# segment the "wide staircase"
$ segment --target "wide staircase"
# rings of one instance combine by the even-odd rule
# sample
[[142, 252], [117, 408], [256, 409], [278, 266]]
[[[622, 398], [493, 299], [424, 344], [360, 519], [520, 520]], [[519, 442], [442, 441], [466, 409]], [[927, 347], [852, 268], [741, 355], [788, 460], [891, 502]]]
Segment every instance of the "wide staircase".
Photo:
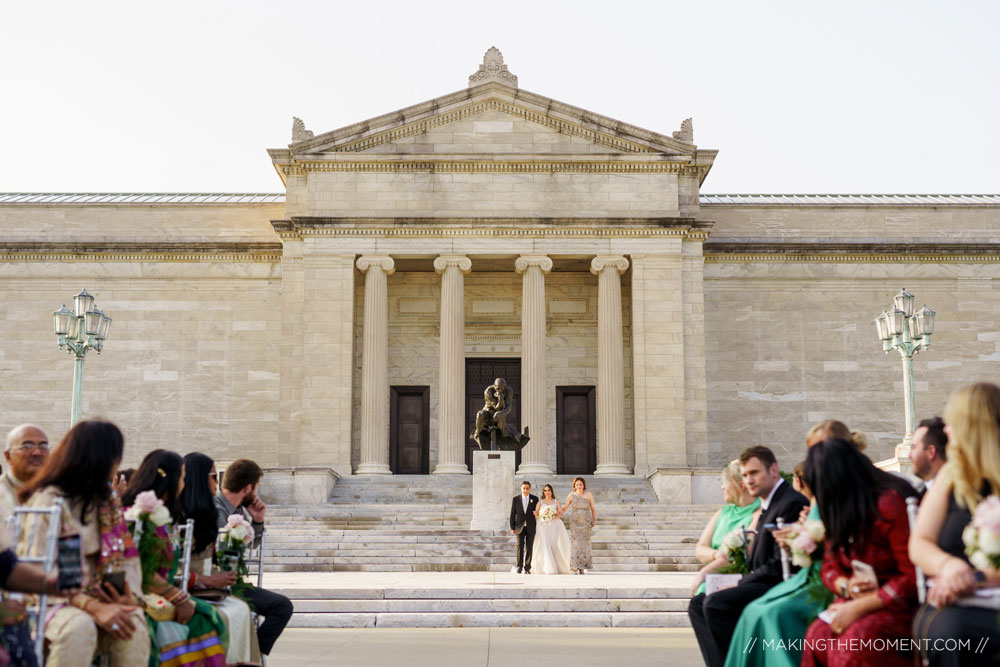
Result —
[[[468, 531], [471, 518], [472, 495], [471, 476], [395, 476], [386, 478], [352, 477], [339, 480], [328, 503], [321, 506], [272, 506], [268, 511], [268, 546], [265, 557], [265, 571], [379, 571], [384, 572], [469, 570], [478, 571], [509, 571], [515, 563], [514, 538], [506, 531]], [[595, 497], [598, 521], [592, 537], [594, 571], [695, 571], [698, 565], [692, 554], [700, 532], [716, 508], [702, 505], [669, 505], [659, 503], [647, 480], [633, 477], [589, 478], [588, 487]], [[531, 479], [533, 493], [539, 495], [543, 482], [552, 484], [561, 503], [569, 492], [572, 477], [552, 476], [542, 479]], [[512, 488], [511, 497], [520, 491]]]
[[[396, 476], [388, 477], [350, 477], [339, 480], [328, 503], [321, 506], [270, 506], [265, 571], [279, 578], [274, 587], [292, 598], [297, 611], [291, 624], [300, 627], [611, 626], [628, 627], [666, 627], [686, 625], [687, 585], [670, 574], [666, 580], [651, 581], [641, 573], [680, 573], [698, 570], [693, 547], [715, 507], [700, 505], [671, 505], [659, 503], [647, 479], [631, 477], [588, 478], [588, 488], [595, 497], [598, 521], [592, 537], [593, 569], [588, 575], [557, 580], [534, 576], [508, 581], [515, 559], [515, 541], [508, 531], [471, 531], [472, 476]], [[431, 583], [391, 583], [363, 589], [351, 584], [328, 583], [333, 573], [433, 573]], [[572, 477], [528, 478], [537, 496], [543, 483], [552, 484], [561, 503], [569, 492]], [[295, 572], [325, 574], [284, 589], [279, 581]], [[602, 575], [626, 572], [612, 582]], [[465, 582], [469, 576], [486, 577], [483, 581]]]

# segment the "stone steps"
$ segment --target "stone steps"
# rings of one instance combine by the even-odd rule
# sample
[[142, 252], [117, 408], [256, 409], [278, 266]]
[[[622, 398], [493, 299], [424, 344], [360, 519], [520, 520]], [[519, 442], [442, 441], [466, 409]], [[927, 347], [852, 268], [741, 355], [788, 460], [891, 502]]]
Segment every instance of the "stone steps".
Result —
[[289, 627], [356, 628], [384, 627], [415, 628], [467, 627], [687, 627], [687, 592], [679, 588], [630, 586], [630, 582], [620, 585], [585, 585], [576, 577], [539, 577], [491, 575], [512, 580], [453, 588], [446, 586], [324, 589], [274, 589], [291, 598], [296, 609]]
[[[268, 571], [365, 571], [370, 572], [477, 571], [508, 572], [515, 560], [515, 539], [505, 531], [471, 531], [472, 476], [395, 476], [391, 477], [346, 477], [337, 481], [328, 504], [317, 506], [273, 506], [268, 509], [268, 534], [264, 568]], [[588, 478], [588, 486], [598, 505], [598, 523], [592, 538], [595, 571], [685, 571], [697, 569], [692, 547], [715, 508], [702, 506], [680, 506], [659, 504], [648, 481], [639, 477]], [[562, 498], [569, 489], [572, 477], [550, 475], [547, 479], [529, 477], [537, 494], [543, 482], [551, 483]], [[511, 496], [519, 492], [519, 477]], [[600, 613], [613, 613], [603, 608]]]

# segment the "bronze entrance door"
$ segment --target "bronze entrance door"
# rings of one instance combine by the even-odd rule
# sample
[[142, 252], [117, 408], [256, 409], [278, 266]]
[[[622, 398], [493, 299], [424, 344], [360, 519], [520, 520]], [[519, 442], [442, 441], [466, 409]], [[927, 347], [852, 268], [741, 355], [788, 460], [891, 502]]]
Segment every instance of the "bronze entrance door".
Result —
[[[478, 445], [469, 436], [475, 428], [476, 413], [484, 407], [484, 390], [498, 378], [504, 378], [513, 390], [512, 409], [507, 418], [508, 426], [520, 431], [519, 403], [520, 397], [521, 363], [520, 359], [502, 358], [466, 358], [466, 463], [471, 471], [473, 466], [472, 461], [472, 453], [478, 449]], [[515, 465], [520, 466], [520, 452], [516, 452]]]
[[556, 388], [557, 450], [557, 475], [592, 475], [596, 468], [596, 427], [595, 388], [591, 386], [565, 386]]
[[390, 468], [393, 474], [404, 475], [429, 474], [429, 386], [392, 386], [390, 391]]

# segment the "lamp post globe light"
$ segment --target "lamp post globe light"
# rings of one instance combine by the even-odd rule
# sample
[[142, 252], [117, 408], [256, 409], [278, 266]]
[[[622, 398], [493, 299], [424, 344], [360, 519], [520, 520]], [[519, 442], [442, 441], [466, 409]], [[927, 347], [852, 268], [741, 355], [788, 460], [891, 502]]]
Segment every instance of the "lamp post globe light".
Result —
[[890, 311], [886, 310], [875, 319], [877, 335], [881, 341], [885, 354], [894, 349], [900, 353], [903, 364], [903, 375], [905, 422], [906, 433], [901, 444], [897, 446], [895, 454], [896, 458], [908, 458], [915, 425], [915, 405], [914, 396], [915, 390], [912, 361], [914, 354], [929, 348], [931, 335], [933, 334], [936, 313], [925, 305], [919, 311], [914, 311], [914, 303], [915, 297], [903, 288], [893, 299]]
[[58, 346], [75, 356], [71, 419], [71, 426], [77, 423], [80, 419], [82, 407], [82, 388], [85, 354], [94, 349], [99, 355], [109, 334], [112, 319], [96, 307], [93, 296], [84, 289], [74, 297], [74, 310], [68, 310], [64, 303], [61, 308], [53, 313], [53, 329], [58, 338]]

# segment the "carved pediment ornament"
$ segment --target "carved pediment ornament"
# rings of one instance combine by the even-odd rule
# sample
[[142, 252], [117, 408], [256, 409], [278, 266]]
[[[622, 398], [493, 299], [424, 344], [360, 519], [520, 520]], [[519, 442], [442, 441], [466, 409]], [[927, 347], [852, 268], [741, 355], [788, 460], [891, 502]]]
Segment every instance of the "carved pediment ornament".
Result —
[[672, 133], [674, 139], [688, 143], [694, 143], [693, 134], [693, 127], [692, 118], [688, 118], [683, 121], [682, 122], [680, 130]]
[[469, 88], [478, 85], [491, 81], [496, 81], [514, 87], [518, 87], [518, 77], [510, 72], [504, 63], [502, 53], [495, 47], [491, 47], [484, 55], [483, 63], [479, 65], [479, 70], [469, 76]]
[[292, 143], [314, 138], [314, 133], [306, 129], [304, 121], [302, 119], [293, 116], [292, 137]]

